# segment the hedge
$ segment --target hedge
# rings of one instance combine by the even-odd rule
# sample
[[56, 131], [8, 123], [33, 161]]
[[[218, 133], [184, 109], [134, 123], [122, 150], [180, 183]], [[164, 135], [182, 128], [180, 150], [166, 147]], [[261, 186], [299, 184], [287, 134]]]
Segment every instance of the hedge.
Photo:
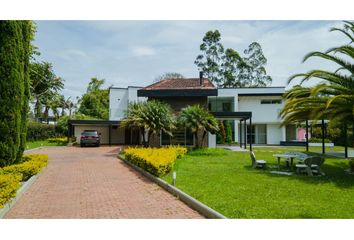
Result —
[[156, 176], [162, 176], [166, 174], [171, 170], [176, 159], [180, 157], [186, 153], [187, 149], [183, 147], [175, 146], [169, 146], [171, 147], [159, 148], [128, 148], [124, 150], [126, 160], [140, 167]]
[[32, 155], [28, 155], [23, 158], [24, 162], [5, 167], [1, 169], [0, 170], [0, 175], [3, 174], [20, 174], [21, 176], [21, 181], [27, 181], [29, 178], [38, 173], [47, 165], [48, 161], [48, 156], [43, 154], [34, 154]]
[[27, 139], [29, 141], [35, 141], [42, 140], [46, 140], [49, 138], [54, 138], [59, 137], [60, 134], [56, 133], [56, 127], [53, 125], [49, 124], [45, 124], [34, 122], [30, 122], [29, 124], [28, 122]]
[[7, 202], [12, 198], [16, 196], [16, 192], [17, 190], [20, 186], [21, 175], [17, 174], [0, 174], [0, 208], [2, 208], [6, 202]]

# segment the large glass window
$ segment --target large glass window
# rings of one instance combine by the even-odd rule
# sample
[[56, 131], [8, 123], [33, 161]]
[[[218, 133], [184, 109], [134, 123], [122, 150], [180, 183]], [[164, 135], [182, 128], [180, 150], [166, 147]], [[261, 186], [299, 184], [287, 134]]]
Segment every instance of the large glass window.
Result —
[[192, 131], [188, 129], [183, 129], [181, 130], [176, 130], [172, 132], [173, 136], [172, 137], [165, 133], [162, 133], [161, 136], [161, 145], [175, 145], [190, 146], [194, 145], [194, 137]]

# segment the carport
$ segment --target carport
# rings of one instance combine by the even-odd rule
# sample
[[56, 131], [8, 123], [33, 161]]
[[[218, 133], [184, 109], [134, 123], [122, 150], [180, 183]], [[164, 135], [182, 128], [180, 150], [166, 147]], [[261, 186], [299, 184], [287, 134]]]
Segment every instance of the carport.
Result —
[[[242, 148], [243, 146], [246, 150], [247, 148], [247, 124], [249, 124], [250, 129], [252, 129], [252, 112], [211, 112], [211, 114], [213, 114], [217, 120], [239, 120], [240, 124], [239, 139], [240, 147]], [[252, 139], [250, 139], [249, 144], [250, 151], [252, 151]], [[248, 123], [247, 122], [248, 119]]]
[[115, 144], [125, 144], [125, 129], [120, 128], [120, 121], [102, 120], [68, 120], [68, 137], [74, 137], [79, 138], [83, 130], [97, 130], [101, 135], [101, 143], [110, 145]]

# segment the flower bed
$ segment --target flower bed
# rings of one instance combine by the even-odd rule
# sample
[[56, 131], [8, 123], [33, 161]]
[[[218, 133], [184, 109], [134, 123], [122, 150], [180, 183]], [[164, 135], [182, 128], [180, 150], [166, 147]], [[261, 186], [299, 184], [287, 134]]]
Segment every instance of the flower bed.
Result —
[[63, 145], [67, 144], [68, 140], [67, 137], [62, 137], [60, 138], [49, 138], [47, 139], [49, 143], [55, 143]]
[[23, 157], [23, 162], [18, 164], [11, 165], [0, 169], [0, 208], [2, 208], [7, 201], [16, 196], [16, 192], [20, 185], [20, 181], [27, 181], [31, 177], [37, 174], [47, 165], [48, 161], [48, 156], [43, 154], [34, 154], [32, 155], [27, 155]]
[[162, 176], [168, 173], [172, 169], [174, 162], [175, 164], [176, 159], [182, 156], [187, 152], [187, 148], [176, 146], [171, 146], [163, 148], [128, 148], [124, 150], [125, 159], [140, 167], [156, 176]]

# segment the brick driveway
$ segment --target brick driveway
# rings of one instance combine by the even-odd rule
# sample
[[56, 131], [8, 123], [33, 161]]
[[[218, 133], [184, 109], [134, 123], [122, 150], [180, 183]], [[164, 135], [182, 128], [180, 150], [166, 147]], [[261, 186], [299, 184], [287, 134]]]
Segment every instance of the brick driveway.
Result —
[[48, 166], [6, 216], [6, 218], [203, 218], [199, 214], [151, 181], [140, 175], [116, 157], [120, 147], [111, 147], [104, 146], [97, 148], [64, 147], [60, 148], [46, 148], [30, 153], [41, 153], [48, 154], [50, 161]]

